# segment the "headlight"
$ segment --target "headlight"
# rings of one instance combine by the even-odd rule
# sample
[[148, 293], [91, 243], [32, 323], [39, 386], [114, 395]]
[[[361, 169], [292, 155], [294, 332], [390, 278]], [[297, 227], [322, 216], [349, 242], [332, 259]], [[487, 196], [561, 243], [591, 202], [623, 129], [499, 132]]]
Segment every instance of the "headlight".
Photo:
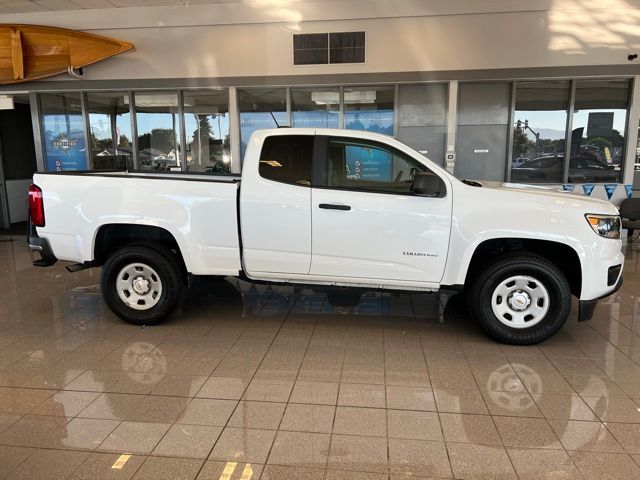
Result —
[[587, 214], [585, 216], [588, 222], [596, 234], [606, 238], [616, 239], [620, 239], [621, 223], [620, 216], [603, 215]]

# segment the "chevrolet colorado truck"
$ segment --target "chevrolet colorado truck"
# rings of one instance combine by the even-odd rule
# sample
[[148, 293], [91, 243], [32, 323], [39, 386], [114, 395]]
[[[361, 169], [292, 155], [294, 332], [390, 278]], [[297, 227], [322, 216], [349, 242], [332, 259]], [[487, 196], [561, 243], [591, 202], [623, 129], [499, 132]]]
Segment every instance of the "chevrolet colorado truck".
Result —
[[515, 344], [534, 344], [558, 332], [570, 314], [572, 295], [578, 298], [578, 320], [589, 320], [599, 299], [613, 293], [622, 283], [621, 224], [617, 209], [609, 202], [541, 187], [460, 180], [409, 147], [391, 137], [366, 132], [331, 129], [279, 128], [254, 132], [248, 144], [241, 175], [222, 175], [128, 171], [37, 173], [29, 190], [30, 210], [29, 246], [42, 257], [33, 264], [46, 267], [60, 260], [75, 262], [68, 270], [102, 266], [101, 285], [104, 300], [114, 313], [131, 324], [152, 324], [172, 314], [192, 276], [241, 276], [256, 282], [277, 282], [328, 288], [332, 286], [431, 293], [442, 289], [463, 289], [471, 315], [495, 340]]

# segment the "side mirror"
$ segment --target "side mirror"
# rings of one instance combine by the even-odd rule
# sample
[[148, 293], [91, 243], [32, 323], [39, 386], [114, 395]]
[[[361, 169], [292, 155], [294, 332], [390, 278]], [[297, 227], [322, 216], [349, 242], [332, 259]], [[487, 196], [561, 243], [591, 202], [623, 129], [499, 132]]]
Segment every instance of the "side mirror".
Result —
[[430, 172], [418, 172], [415, 176], [411, 189], [411, 192], [416, 195], [428, 197], [444, 197], [446, 194], [446, 188], [444, 183], [440, 177]]

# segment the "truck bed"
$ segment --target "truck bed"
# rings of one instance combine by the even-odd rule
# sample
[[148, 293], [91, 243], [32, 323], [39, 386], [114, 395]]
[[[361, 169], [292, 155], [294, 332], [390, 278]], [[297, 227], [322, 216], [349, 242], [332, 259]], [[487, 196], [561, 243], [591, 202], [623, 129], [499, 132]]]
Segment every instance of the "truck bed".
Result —
[[99, 172], [78, 172], [36, 173], [33, 182], [43, 189], [45, 214], [45, 227], [36, 228], [38, 235], [49, 240], [58, 259], [83, 263], [93, 261], [95, 244], [101, 226], [106, 224], [147, 225], [165, 229], [174, 237], [183, 255], [188, 272], [199, 275], [235, 275], [241, 269], [237, 217], [237, 198], [240, 180], [240, 175], [216, 175], [182, 172], [103, 171]]

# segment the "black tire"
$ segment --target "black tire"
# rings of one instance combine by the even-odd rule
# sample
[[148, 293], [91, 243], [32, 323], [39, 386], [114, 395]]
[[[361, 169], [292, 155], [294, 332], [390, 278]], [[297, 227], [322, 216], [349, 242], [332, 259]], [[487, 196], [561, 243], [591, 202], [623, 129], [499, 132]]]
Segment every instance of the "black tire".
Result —
[[[161, 245], [133, 244], [121, 248], [109, 256], [102, 269], [101, 278], [101, 286], [103, 298], [113, 313], [127, 322], [136, 325], [150, 325], [158, 323], [172, 313], [181, 299], [184, 288], [184, 269], [173, 253]], [[144, 264], [153, 269], [159, 278], [162, 288], [157, 303], [148, 309], [140, 310], [131, 307], [121, 299], [118, 292], [116, 280], [123, 268], [134, 263]], [[152, 301], [156, 301], [155, 296]]]
[[[535, 254], [523, 253], [508, 253], [492, 259], [479, 270], [479, 274], [472, 282], [468, 297], [468, 304], [471, 315], [492, 338], [504, 343], [518, 345], [530, 345], [538, 343], [554, 335], [563, 326], [569, 315], [571, 307], [571, 292], [569, 284], [565, 276], [560, 269], [543, 257]], [[532, 277], [541, 283], [548, 292], [549, 301], [548, 310], [539, 322], [530, 327], [518, 328], [513, 328], [500, 321], [492, 309], [492, 297], [495, 290], [503, 281], [517, 275], [523, 275]]]

